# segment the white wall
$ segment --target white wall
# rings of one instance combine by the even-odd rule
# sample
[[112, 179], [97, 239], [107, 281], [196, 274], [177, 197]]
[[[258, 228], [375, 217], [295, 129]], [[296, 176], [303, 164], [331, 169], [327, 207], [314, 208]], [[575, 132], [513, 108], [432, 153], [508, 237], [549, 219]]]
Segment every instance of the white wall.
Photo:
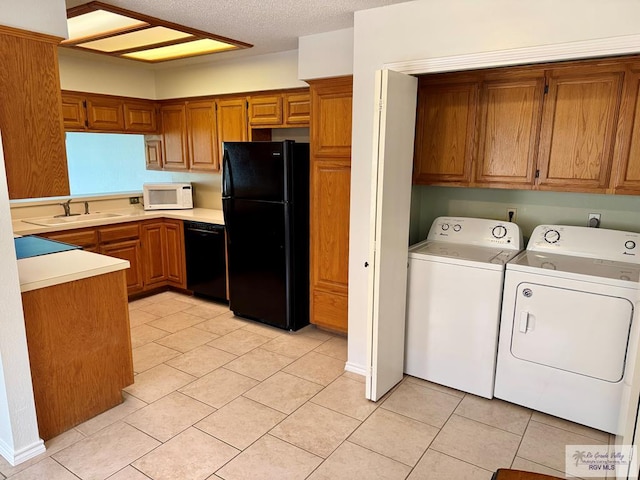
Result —
[[172, 68], [159, 68], [156, 72], [156, 89], [157, 99], [161, 99], [231, 93], [303, 87], [309, 86], [304, 82], [298, 80], [298, 59], [297, 50], [251, 57], [243, 57], [239, 59], [193, 64]]
[[353, 40], [354, 28], [345, 29], [312, 35], [299, 37], [298, 64], [298, 78], [303, 79], [309, 79], [326, 78], [349, 75], [353, 74]]
[[24, 460], [45, 450], [38, 432], [32, 386], [17, 266], [10, 211], [2, 145], [0, 140], [0, 286], [0, 305], [2, 305], [0, 320], [0, 454], [13, 464], [17, 461]]
[[58, 51], [61, 88], [67, 90], [127, 96], [150, 99], [156, 99], [155, 76], [154, 70], [148, 65], [133, 61], [113, 59], [104, 55], [79, 53], [60, 47]]
[[[0, 283], [1, 287], [0, 292], [0, 352], [0, 454], [11, 462], [22, 461], [44, 450], [44, 446], [39, 437], [35, 412], [27, 347], [15, 252], [14, 247], [4, 163], [0, 141]], [[2, 0], [0, 11], [0, 25], [4, 25], [62, 37], [67, 37], [66, 18], [66, 6], [64, 0]]]
[[640, 2], [627, 0], [567, 0], [560, 2], [549, 0], [530, 2], [507, 0], [421, 0], [375, 9], [356, 12], [354, 26], [354, 78], [350, 248], [349, 273], [349, 331], [348, 364], [352, 369], [364, 371], [366, 365], [367, 311], [367, 272], [362, 266], [368, 260], [370, 192], [373, 133], [374, 72], [388, 63], [568, 42], [640, 33]]
[[66, 18], [66, 6], [64, 0], [2, 0], [0, 3], [0, 25], [8, 26], [41, 33], [67, 38], [68, 36]]

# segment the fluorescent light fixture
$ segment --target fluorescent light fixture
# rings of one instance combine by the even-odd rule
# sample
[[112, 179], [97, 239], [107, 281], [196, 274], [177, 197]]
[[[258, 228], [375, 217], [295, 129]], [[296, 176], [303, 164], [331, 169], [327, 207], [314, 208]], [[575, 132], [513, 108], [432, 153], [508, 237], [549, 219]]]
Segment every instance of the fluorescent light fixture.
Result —
[[236, 47], [226, 43], [208, 39], [202, 39], [189, 42], [145, 50], [122, 54], [123, 57], [148, 61], [154, 61], [165, 60], [212, 53], [233, 49]]
[[67, 10], [69, 39], [62, 42], [61, 46], [114, 56], [147, 62], [157, 62], [243, 48], [249, 48], [253, 45], [176, 24], [95, 1]]
[[135, 49], [160, 44], [166, 44], [173, 41], [186, 38], [193, 38], [192, 34], [162, 27], [152, 27], [143, 30], [127, 33], [79, 44], [78, 47], [91, 49], [109, 53], [119, 51]]

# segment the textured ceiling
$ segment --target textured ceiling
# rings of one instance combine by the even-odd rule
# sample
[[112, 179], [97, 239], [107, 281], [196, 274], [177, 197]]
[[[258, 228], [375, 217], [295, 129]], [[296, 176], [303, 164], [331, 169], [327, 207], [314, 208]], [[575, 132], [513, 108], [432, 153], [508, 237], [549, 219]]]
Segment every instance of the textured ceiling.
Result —
[[[297, 37], [351, 27], [353, 27], [353, 11], [366, 9], [403, 2], [408, 0], [103, 0], [104, 3], [135, 11], [201, 30], [249, 43], [254, 45], [252, 49], [217, 54], [208, 58], [222, 59], [276, 52], [296, 49], [298, 45]], [[67, 8], [87, 3], [87, 0], [66, 0]]]

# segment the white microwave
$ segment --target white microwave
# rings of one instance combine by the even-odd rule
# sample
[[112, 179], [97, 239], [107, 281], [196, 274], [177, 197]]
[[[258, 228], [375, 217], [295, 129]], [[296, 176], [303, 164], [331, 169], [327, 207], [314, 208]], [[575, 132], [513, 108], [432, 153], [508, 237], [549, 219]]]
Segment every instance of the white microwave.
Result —
[[193, 209], [193, 202], [192, 185], [189, 183], [145, 183], [143, 186], [143, 204], [145, 210]]

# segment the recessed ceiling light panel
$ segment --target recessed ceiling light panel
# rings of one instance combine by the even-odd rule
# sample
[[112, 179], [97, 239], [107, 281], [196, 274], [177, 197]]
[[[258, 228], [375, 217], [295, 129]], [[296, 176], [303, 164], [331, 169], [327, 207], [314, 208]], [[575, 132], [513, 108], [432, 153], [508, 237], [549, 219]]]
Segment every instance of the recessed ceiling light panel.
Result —
[[154, 45], [170, 43], [180, 39], [193, 38], [191, 34], [163, 27], [152, 27], [146, 29], [114, 36], [79, 44], [78, 47], [86, 48], [103, 52], [119, 52]]
[[95, 1], [67, 10], [69, 34], [70, 38], [62, 42], [61, 46], [148, 62], [157, 62], [242, 48], [249, 48], [253, 45], [179, 25], [153, 17]]
[[134, 52], [127, 53], [122, 55], [123, 57], [147, 61], [161, 61], [198, 55], [208, 54], [237, 48], [233, 45], [209, 39], [202, 39], [189, 42]]

